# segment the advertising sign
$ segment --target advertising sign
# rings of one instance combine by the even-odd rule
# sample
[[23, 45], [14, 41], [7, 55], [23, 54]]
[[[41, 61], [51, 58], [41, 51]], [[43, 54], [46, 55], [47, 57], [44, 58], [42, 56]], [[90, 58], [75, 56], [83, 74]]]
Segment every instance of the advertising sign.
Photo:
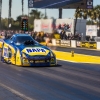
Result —
[[85, 48], [89, 48], [89, 42], [88, 41], [84, 41], [82, 42], [81, 43], [81, 47]]
[[28, 0], [28, 8], [33, 8], [34, 7], [33, 3], [34, 5], [34, 0]]
[[38, 32], [43, 31], [43, 32], [52, 33], [53, 29], [53, 19], [39, 19], [41, 20], [35, 19], [34, 22], [34, 31]]
[[89, 36], [97, 36], [97, 25], [87, 25], [86, 28], [86, 35]]
[[61, 45], [64, 46], [71, 46], [70, 40], [61, 40]]
[[59, 45], [61, 44], [61, 40], [60, 39], [56, 39], [56, 44]]
[[80, 41], [76, 41], [76, 46], [79, 47], [81, 46], [81, 42]]
[[94, 49], [98, 48], [97, 47], [97, 43], [95, 42], [89, 42], [89, 48]]
[[59, 27], [60, 24], [62, 28], [68, 33], [73, 33], [74, 27], [74, 20], [72, 19], [57, 19], [56, 22], [56, 29], [60, 28]]
[[97, 47], [97, 42], [89, 41], [90, 42], [86, 41], [82, 41], [84, 42], [81, 42], [81, 47], [86, 48], [92, 49], [96, 49]]
[[93, 9], [93, 0], [87, 0], [87, 9]]
[[[72, 7], [72, 8], [78, 8], [74, 6], [74, 7], [71, 4], [75, 5], [76, 4], [78, 6], [78, 5], [81, 5], [80, 7], [82, 6], [81, 4], [84, 3], [84, 1], [86, 2], [86, 0], [83, 1], [83, 0], [33, 0], [33, 3], [32, 4], [35, 4], [33, 5], [34, 8], [66, 8], [67, 5], [69, 5], [69, 7], [68, 8], [71, 8]], [[29, 1], [32, 1], [32, 0], [29, 0]], [[86, 5], [85, 3], [84, 5]], [[31, 3], [30, 3], [31, 4]], [[30, 7], [30, 6], [29, 6]]]

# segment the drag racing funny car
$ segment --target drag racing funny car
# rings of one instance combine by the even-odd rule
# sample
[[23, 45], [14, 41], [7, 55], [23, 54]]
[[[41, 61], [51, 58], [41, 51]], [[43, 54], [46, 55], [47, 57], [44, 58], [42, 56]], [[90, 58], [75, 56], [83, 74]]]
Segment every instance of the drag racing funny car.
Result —
[[2, 41], [0, 41], [0, 47], [2, 48], [1, 51], [1, 61], [4, 62], [11, 64], [17, 65], [20, 66], [52, 66], [56, 65], [56, 57], [54, 53], [46, 46], [44, 46], [39, 43], [33, 39], [30, 35], [26, 34], [15, 34], [9, 39], [5, 39]]

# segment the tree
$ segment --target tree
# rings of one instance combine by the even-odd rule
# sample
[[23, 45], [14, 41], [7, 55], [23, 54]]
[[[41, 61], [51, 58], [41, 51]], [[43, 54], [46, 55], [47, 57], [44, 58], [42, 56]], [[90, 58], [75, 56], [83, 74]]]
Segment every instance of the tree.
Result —
[[[99, 26], [99, 33], [100, 31], [100, 5], [96, 5], [98, 6], [93, 7], [93, 9], [78, 9], [77, 13], [76, 11], [75, 14], [75, 19], [77, 17], [78, 18], [87, 19], [91, 20], [91, 24], [94, 25], [94, 24]], [[87, 24], [90, 24], [90, 22], [87, 22]], [[77, 16], [76, 17], [76, 15], [77, 15]]]
[[74, 32], [74, 36], [76, 32], [76, 30], [77, 19], [79, 16], [77, 15], [80, 15], [79, 11], [80, 13], [79, 7], [78, 7], [75, 12], [75, 19], [76, 17], [75, 21]]
[[78, 19], [79, 18], [88, 19], [86, 18], [93, 20], [93, 21], [97, 21], [100, 20], [100, 5], [95, 6], [93, 9], [80, 9], [76, 12], [75, 13], [75, 18], [77, 14]]
[[94, 9], [94, 15], [95, 13], [94, 17], [97, 23], [98, 23], [99, 28], [100, 30], [100, 5], [97, 5]]
[[1, 27], [1, 19], [2, 7], [2, 0], [0, 0], [0, 29]]
[[35, 19], [40, 19], [45, 17], [44, 14], [43, 15], [40, 11], [36, 10], [38, 9], [34, 10], [35, 9], [31, 10], [30, 15], [31, 16]]
[[31, 10], [29, 19], [29, 23], [33, 25], [34, 19], [41, 19], [45, 18], [44, 14], [37, 10], [38, 9], [34, 10], [35, 9]]
[[22, 6], [22, 16], [24, 13], [24, 0], [21, 0]]
[[18, 17], [17, 15], [16, 21], [21, 22], [22, 17], [28, 17], [28, 15], [19, 15]]
[[17, 16], [15, 23], [16, 21], [17, 24], [20, 30], [21, 25], [21, 21], [22, 17], [28, 17], [28, 15], [21, 15]]

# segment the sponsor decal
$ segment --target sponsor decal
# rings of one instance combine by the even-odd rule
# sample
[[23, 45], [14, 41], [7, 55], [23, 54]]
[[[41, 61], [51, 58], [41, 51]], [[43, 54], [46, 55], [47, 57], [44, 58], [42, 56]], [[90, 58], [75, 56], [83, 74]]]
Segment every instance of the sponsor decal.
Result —
[[64, 46], [70, 46], [71, 44], [70, 45], [70, 40], [61, 40], [61, 45]]
[[42, 48], [27, 48], [26, 51], [27, 53], [38, 52], [46, 52], [46, 50]]
[[35, 61], [35, 63], [45, 63], [45, 61], [43, 60], [39, 60], [41, 61]]
[[76, 42], [77, 47], [80, 47], [81, 46], [81, 42], [79, 41]]
[[4, 51], [3, 56], [7, 58], [8, 58], [8, 48], [4, 48]]
[[28, 8], [33, 8], [34, 7], [33, 4], [34, 0], [28, 0]]

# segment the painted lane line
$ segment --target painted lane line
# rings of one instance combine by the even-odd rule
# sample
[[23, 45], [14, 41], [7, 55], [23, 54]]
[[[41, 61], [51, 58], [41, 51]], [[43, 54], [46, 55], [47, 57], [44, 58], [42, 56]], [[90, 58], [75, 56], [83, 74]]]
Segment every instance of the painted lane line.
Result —
[[[93, 57], [100, 57], [98, 56], [88, 55], [76, 53], [73, 53], [80, 56]], [[71, 52], [58, 51], [54, 50], [52, 51], [57, 52], [58, 52], [71, 54]]]
[[71, 79], [69, 79], [60, 75], [53, 74], [46, 72], [45, 72], [41, 70], [36, 69], [34, 70], [28, 69], [28, 71], [39, 74], [39, 75], [43, 76], [56, 80], [68, 83], [72, 84], [85, 88], [89, 89], [90, 91], [94, 91], [100, 93], [100, 88], [96, 87], [97, 86], [92, 86], [92, 85], [81, 82], [77, 80], [78, 81]]
[[100, 64], [100, 63], [90, 62], [80, 62], [68, 60], [61, 59], [57, 58], [57, 60], [70, 62], [73, 63], [79, 63], [83, 64], [81, 63], [85, 64], [83, 63], [88, 64]]
[[36, 100], [34, 99], [29, 97], [23, 94], [22, 93], [15, 90], [1, 83], [0, 82], [0, 86], [1, 86], [14, 94], [20, 97], [25, 100]]

